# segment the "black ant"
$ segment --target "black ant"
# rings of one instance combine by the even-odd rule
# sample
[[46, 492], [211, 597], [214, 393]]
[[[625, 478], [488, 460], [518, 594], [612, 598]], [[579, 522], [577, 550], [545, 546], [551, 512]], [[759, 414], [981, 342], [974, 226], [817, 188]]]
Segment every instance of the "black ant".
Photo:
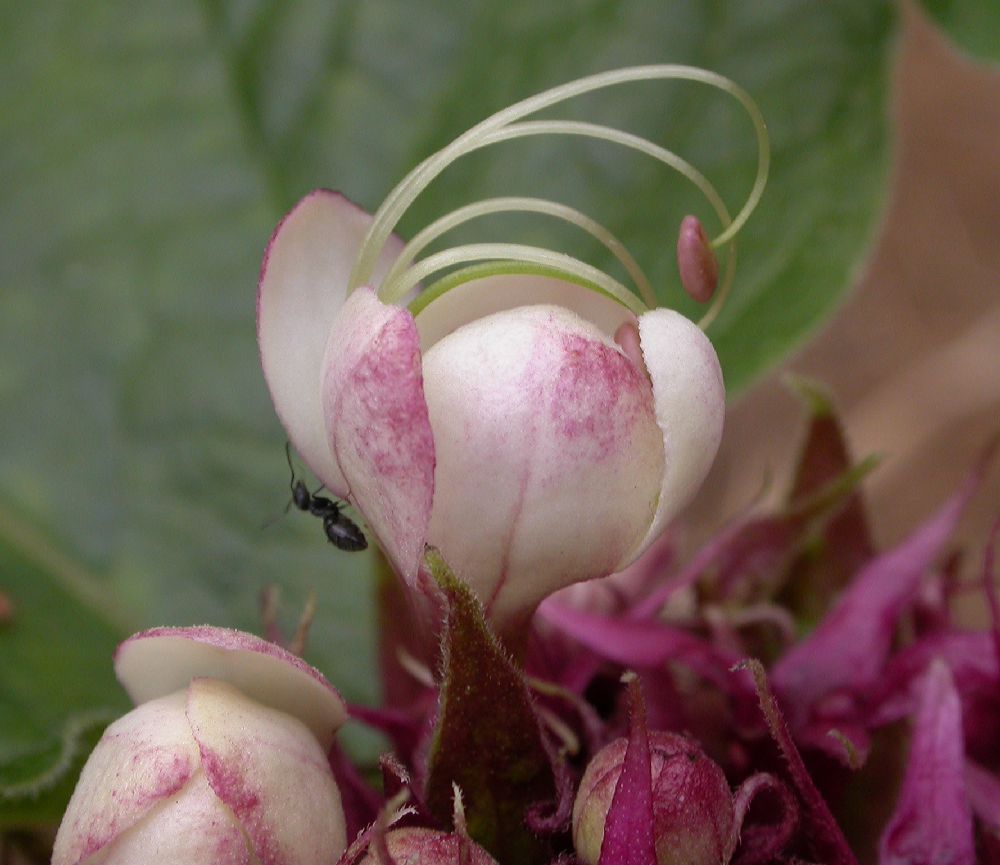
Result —
[[324, 531], [328, 540], [340, 550], [350, 552], [361, 551], [368, 547], [367, 541], [361, 529], [349, 518], [341, 512], [342, 504], [329, 498], [310, 493], [305, 483], [296, 477], [290, 454], [290, 444], [286, 443], [286, 456], [291, 474], [290, 486], [292, 497], [289, 506], [293, 503], [298, 510], [309, 513], [322, 519]]

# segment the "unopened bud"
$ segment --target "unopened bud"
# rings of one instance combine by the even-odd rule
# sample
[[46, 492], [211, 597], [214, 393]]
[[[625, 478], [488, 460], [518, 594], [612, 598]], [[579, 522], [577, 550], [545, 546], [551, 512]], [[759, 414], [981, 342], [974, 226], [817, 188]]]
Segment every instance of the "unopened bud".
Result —
[[[385, 836], [384, 845], [372, 843], [360, 865], [497, 865], [496, 861], [483, 848], [461, 833], [449, 833], [422, 828], [403, 828], [388, 832]], [[392, 861], [386, 864], [383, 850], [387, 850]]]
[[[658, 865], [725, 865], [731, 855], [730, 840], [734, 814], [732, 794], [721, 768], [704, 754], [695, 742], [677, 734], [666, 732], [651, 732], [649, 736], [653, 801], [654, 843]], [[600, 856], [607, 817], [621, 773], [628, 740], [622, 738], [611, 743], [601, 750], [588, 765], [580, 785], [573, 811], [573, 839], [578, 858], [586, 865], [596, 865]]]
[[683, 219], [678, 237], [677, 248], [678, 265], [682, 284], [687, 294], [699, 303], [706, 303], [713, 297], [718, 281], [718, 265], [709, 241], [699, 220], [694, 216], [689, 215]]

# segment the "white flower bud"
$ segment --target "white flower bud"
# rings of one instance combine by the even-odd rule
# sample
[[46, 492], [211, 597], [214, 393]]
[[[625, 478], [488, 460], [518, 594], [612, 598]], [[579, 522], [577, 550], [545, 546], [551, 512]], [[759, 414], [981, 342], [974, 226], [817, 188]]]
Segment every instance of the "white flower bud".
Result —
[[[340, 698], [318, 673], [287, 652], [249, 635], [220, 629], [162, 629], [135, 636], [122, 645], [115, 659], [118, 675], [130, 692], [145, 691], [148, 697], [137, 708], [108, 727], [85, 766], [56, 837], [52, 865], [252, 865], [271, 862], [286, 865], [330, 865], [344, 849], [346, 841], [342, 803], [326, 757], [330, 737], [345, 715]], [[180, 678], [187, 685], [162, 695]], [[231, 682], [247, 683], [250, 696]], [[288, 713], [302, 707], [301, 718]]]

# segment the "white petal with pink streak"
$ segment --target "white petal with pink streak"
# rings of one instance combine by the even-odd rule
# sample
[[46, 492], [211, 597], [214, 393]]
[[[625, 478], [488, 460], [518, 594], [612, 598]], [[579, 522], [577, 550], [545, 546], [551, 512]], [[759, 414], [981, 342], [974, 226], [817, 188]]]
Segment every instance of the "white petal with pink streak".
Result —
[[725, 392], [721, 368], [714, 347], [702, 331], [687, 318], [672, 310], [656, 309], [641, 315], [638, 326], [642, 353], [652, 385], [657, 422], [661, 430], [665, 460], [660, 485], [660, 494], [655, 516], [642, 542], [619, 563], [615, 570], [620, 570], [636, 559], [660, 535], [667, 524], [695, 495], [712, 465], [721, 441], [725, 409]]
[[181, 791], [160, 803], [152, 812], [93, 859], [86, 865], [258, 865], [258, 860], [252, 855], [247, 838], [228, 807], [212, 791], [203, 773], [199, 771]]
[[336, 860], [346, 845], [344, 817], [339, 792], [322, 749], [307, 728], [294, 718], [253, 701], [227, 683], [200, 678], [192, 683], [188, 693], [187, 715], [200, 750], [203, 770], [214, 793], [227, 805], [246, 834], [261, 865], [328, 865]]
[[109, 726], [85, 765], [56, 837], [52, 865], [75, 865], [98, 853], [130, 829], [163, 801], [178, 794], [197, 770], [200, 760], [197, 744], [191, 734], [185, 715], [185, 694], [179, 692], [146, 703]]
[[411, 313], [398, 307], [382, 304], [371, 289], [361, 288], [350, 296], [333, 326], [328, 351], [324, 361], [323, 404], [330, 448], [346, 480], [350, 500], [359, 507], [398, 572], [412, 582], [422, 559], [434, 490], [435, 448], [424, 395], [418, 335]]
[[186, 687], [196, 677], [210, 677], [228, 682], [259, 702], [296, 717], [310, 729], [324, 748], [330, 747], [335, 732], [347, 718], [346, 705], [339, 694], [320, 672], [281, 647], [246, 632], [209, 626], [156, 628], [131, 636], [119, 646], [115, 655], [115, 673], [135, 703], [139, 704]]
[[649, 383], [605, 333], [567, 309], [554, 306], [529, 306], [490, 315], [462, 327], [435, 344], [424, 357], [424, 383], [437, 456], [434, 506], [429, 536], [459, 576], [471, 584], [500, 627], [528, 615], [545, 595], [568, 583], [608, 574], [639, 542], [653, 518], [663, 465], [661, 434], [657, 426]]
[[[293, 445], [313, 471], [335, 495], [344, 496], [346, 483], [329, 449], [323, 419], [321, 392], [322, 363], [333, 321], [346, 299], [349, 273], [372, 217], [338, 193], [320, 189], [305, 196], [277, 227], [266, 250], [259, 280], [257, 302], [257, 332], [262, 366], [274, 405]], [[393, 235], [386, 244], [375, 271], [376, 280], [381, 279], [403, 246]]]

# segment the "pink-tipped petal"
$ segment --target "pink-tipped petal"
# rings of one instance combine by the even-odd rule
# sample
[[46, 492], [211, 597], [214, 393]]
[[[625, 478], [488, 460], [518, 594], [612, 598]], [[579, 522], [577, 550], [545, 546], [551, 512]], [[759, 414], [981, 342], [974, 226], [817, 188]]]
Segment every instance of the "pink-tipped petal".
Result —
[[621, 768], [606, 817], [598, 861], [599, 865], [655, 865], [658, 861], [654, 831], [655, 811], [650, 747], [644, 705], [638, 681], [634, 678], [628, 685], [629, 719], [629, 736], [621, 764]]
[[155, 806], [184, 788], [199, 767], [199, 753], [184, 714], [185, 694], [178, 692], [144, 704], [109, 726], [85, 765], [57, 835], [52, 861], [53, 865], [75, 865], [102, 850], [135, 825]]
[[335, 862], [346, 846], [345, 822], [339, 794], [323, 750], [304, 725], [291, 716], [255, 702], [230, 685], [210, 678], [194, 680], [188, 690], [187, 716], [200, 750], [204, 772], [214, 793], [226, 804], [244, 830], [261, 865], [311, 865]]
[[187, 687], [193, 678], [209, 677], [230, 683], [255, 700], [296, 717], [311, 730], [325, 750], [331, 745], [335, 731], [347, 718], [346, 706], [339, 694], [318, 671], [290, 652], [251, 634], [227, 629], [204, 626], [185, 628], [157, 628], [134, 635], [119, 645], [115, 655], [116, 676], [137, 705]]
[[976, 858], [972, 816], [966, 786], [961, 704], [950, 671], [943, 661], [934, 661], [925, 676], [911, 740], [909, 761], [895, 810], [880, 840], [879, 865], [923, 865], [927, 863], [946, 865], [974, 865]]
[[616, 568], [621, 569], [634, 560], [659, 536], [667, 524], [695, 495], [714, 460], [721, 440], [725, 409], [725, 392], [721, 368], [715, 350], [706, 336], [693, 322], [676, 312], [666, 309], [655, 309], [639, 317], [639, 330], [642, 353], [652, 385], [657, 422], [662, 433], [665, 460], [659, 500], [655, 516], [642, 542]]
[[[890, 682], [882, 674], [891, 649], [897, 622], [916, 597], [922, 578], [949, 541], [977, 484], [977, 474], [973, 476], [929, 519], [901, 543], [872, 560], [859, 572], [812, 632], [785, 652], [772, 668], [772, 678], [790, 711], [793, 726], [799, 729], [821, 698], [837, 690], [852, 692], [862, 698]], [[908, 650], [897, 657], [904, 658], [910, 654]]]
[[[261, 269], [257, 298], [257, 331], [262, 367], [277, 413], [297, 451], [326, 486], [337, 495], [345, 495], [346, 487], [338, 465], [329, 451], [323, 418], [321, 386], [322, 363], [332, 323], [346, 299], [349, 273], [364, 236], [371, 223], [371, 216], [339, 194], [321, 188], [304, 197], [276, 228], [267, 247]], [[384, 248], [374, 275], [380, 280], [402, 248], [402, 242], [392, 236]]]
[[104, 850], [97, 861], [86, 865], [120, 865], [182, 863], [186, 865], [257, 865], [257, 860], [253, 858], [245, 834], [229, 809], [211, 789], [204, 774], [199, 772], [179, 794], [162, 803], [152, 818], [143, 820]]
[[969, 760], [966, 764], [966, 790], [972, 810], [981, 823], [985, 831], [990, 833], [1000, 841], [1000, 777]]
[[505, 625], [528, 615], [543, 597], [564, 585], [608, 574], [643, 535], [653, 516], [662, 466], [661, 436], [655, 422], [649, 383], [605, 333], [568, 310], [551, 306], [528, 306], [491, 315], [464, 326], [435, 344], [424, 356], [425, 387], [437, 457], [435, 500], [429, 537], [455, 571], [482, 599], [494, 624]]
[[477, 280], [447, 292], [434, 300], [416, 316], [422, 351], [426, 352], [434, 344], [463, 325], [492, 314], [524, 306], [546, 304], [563, 307], [595, 325], [607, 336], [612, 336], [623, 323], [634, 321], [634, 315], [617, 301], [606, 295], [586, 289], [578, 285], [549, 277], [502, 275]]
[[348, 497], [360, 509], [398, 572], [407, 580], [414, 581], [423, 553], [434, 493], [435, 444], [425, 401], [417, 332], [412, 316], [403, 308], [382, 304], [372, 289], [362, 288], [351, 294], [333, 326], [324, 363], [323, 402], [329, 445], [346, 479]]

